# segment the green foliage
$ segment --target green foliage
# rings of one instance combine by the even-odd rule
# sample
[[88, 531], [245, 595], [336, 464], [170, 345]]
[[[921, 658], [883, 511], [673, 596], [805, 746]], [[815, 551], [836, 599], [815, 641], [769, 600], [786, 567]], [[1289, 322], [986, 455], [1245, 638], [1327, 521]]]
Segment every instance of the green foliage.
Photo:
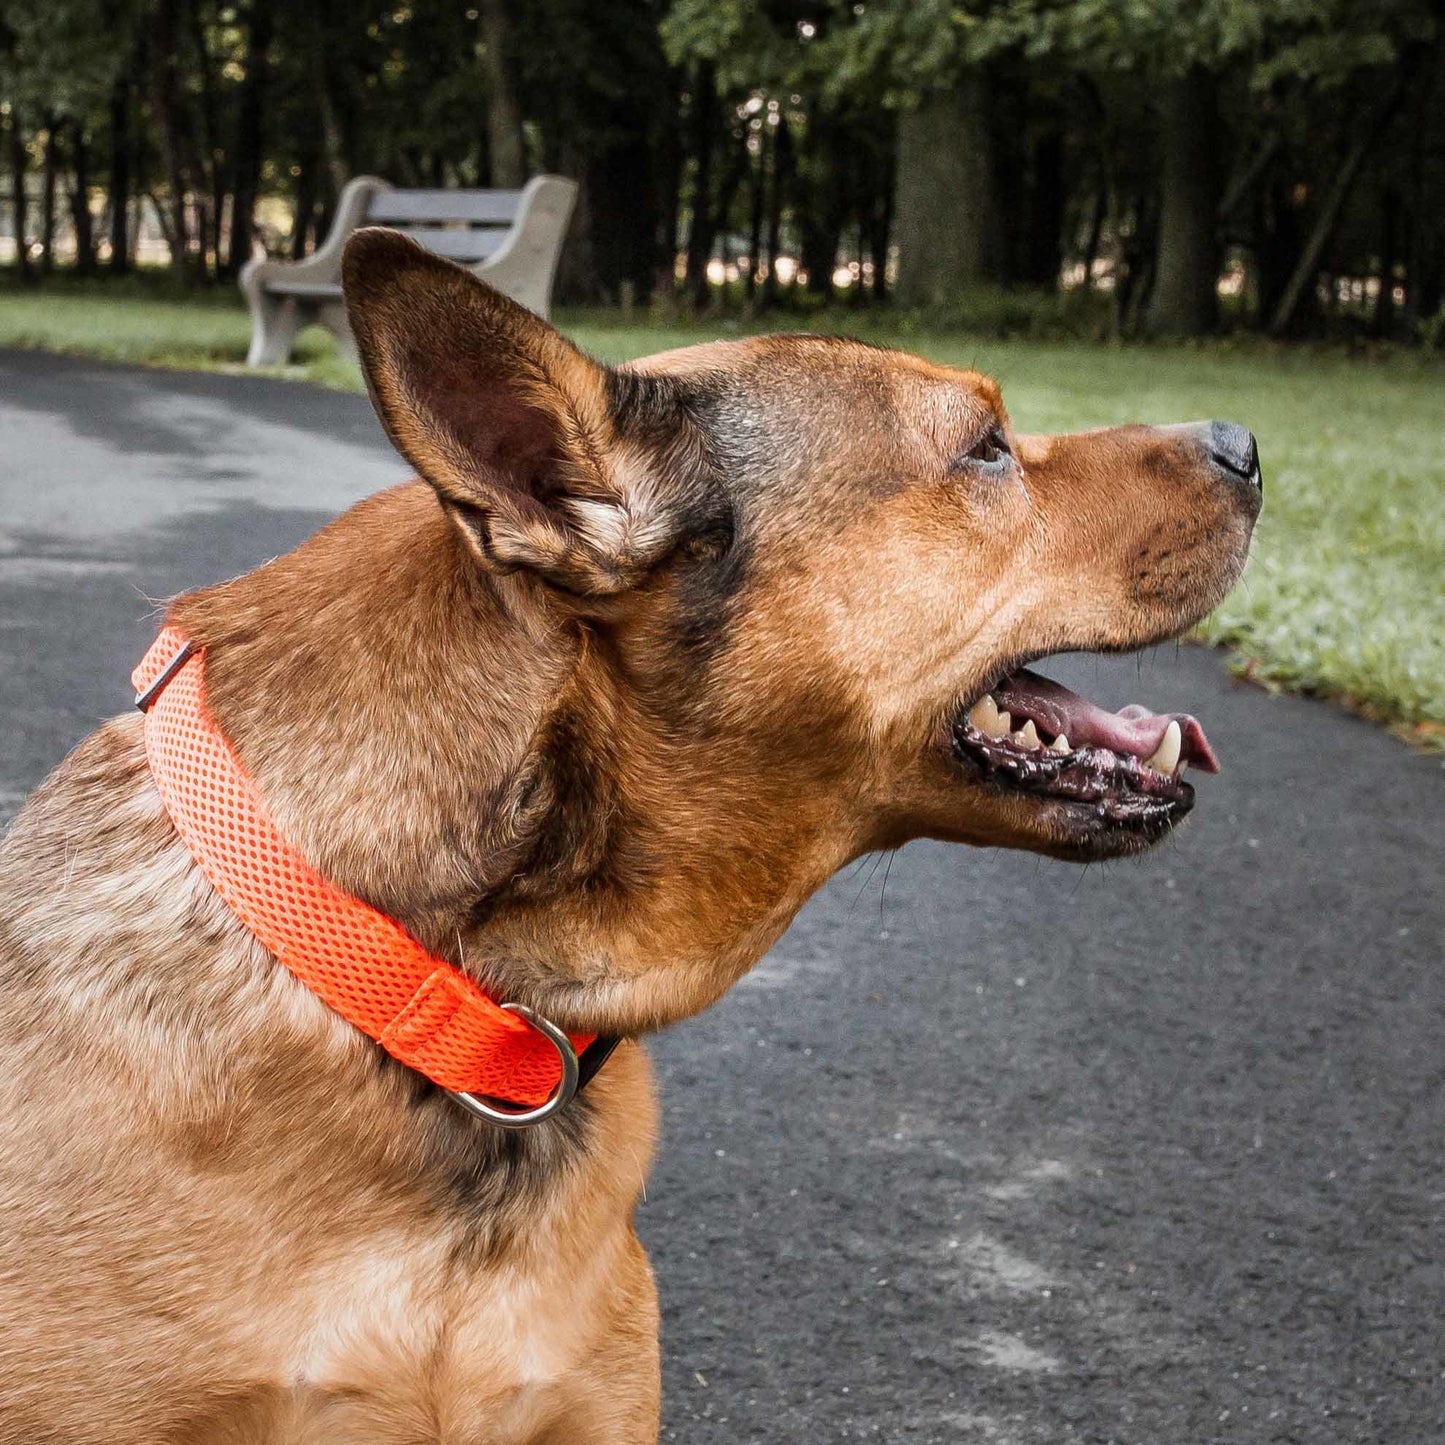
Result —
[[99, 0], [8, 0], [0, 17], [0, 95], [23, 108], [33, 105], [63, 114], [95, 104], [109, 91], [124, 60], [107, 35], [107, 7]]
[[49, 114], [70, 115], [87, 113], [102, 103], [129, 57], [124, 48], [114, 44], [114, 31], [134, 25], [142, 0], [7, 0], [0, 17], [0, 99]]
[[1439, 8], [1426, 0], [1383, 0], [1364, 6], [1344, 0], [1310, 0], [1302, 5], [1284, 5], [1274, 21], [1271, 47], [1260, 57], [1253, 77], [1256, 88], [1267, 89], [1288, 81], [1325, 90], [1341, 88], [1357, 78], [1361, 71], [1380, 71], [1398, 63], [1408, 47], [1429, 44], [1442, 25]]
[[1441, 24], [1438, 9], [1427, 0], [1379, 0], [1364, 6], [1349, 0], [965, 0], [872, 0], [865, 5], [836, 0], [782, 7], [759, 0], [675, 0], [661, 30], [673, 62], [704, 58], [715, 61], [730, 84], [803, 84], [820, 79], [831, 96], [877, 92], [889, 104], [913, 105], [926, 90], [952, 84], [962, 68], [1012, 53], [1033, 61], [1160, 80], [1199, 64], [1212, 69], [1243, 67], [1261, 90], [1283, 79], [1339, 86], [1361, 70], [1391, 65], [1406, 44], [1428, 42]]
[[[347, 176], [374, 171], [401, 185], [477, 185], [487, 181], [492, 77], [504, 74], [502, 136], [525, 136], [525, 168], [561, 170], [585, 183], [575, 237], [562, 265], [563, 294], [596, 298], [666, 290], [677, 254], [696, 241], [684, 291], [698, 306], [709, 300], [706, 260], [749, 258], [742, 284], [750, 305], [776, 305], [788, 286], [772, 263], [775, 248], [825, 293], [840, 255], [878, 275], [893, 254], [901, 294], [947, 297], [951, 286], [1052, 287], [1065, 262], [1098, 262], [1127, 332], [1150, 313], [1172, 258], [1190, 257], [1189, 295], [1206, 295], [1216, 261], [1229, 251], [1248, 267], [1247, 323], [1262, 326], [1286, 294], [1302, 328], [1330, 325], [1314, 303], [1314, 276], [1405, 276], [1409, 302], [1372, 318], [1381, 333], [1430, 335], [1445, 289], [1445, 61], [1440, 0], [925, 0], [490, 0], [508, 20], [500, 72], [484, 44], [480, 0], [8, 0], [0, 9], [0, 122], [30, 159], [29, 240], [64, 234], [73, 176], [96, 217], [115, 173], [129, 198], [151, 197], [167, 229], [179, 272], [234, 273], [251, 239], [237, 226], [234, 257], [220, 222], [234, 197], [251, 206], [257, 173], [269, 246], [313, 245]], [[1166, 183], [1161, 140], [1179, 76], [1201, 71], [1210, 155], [1183, 205], [1179, 171]], [[898, 113], [948, 114], [959, 95], [984, 96], [979, 123], [931, 131]], [[948, 248], [975, 215], [993, 218], [969, 244]], [[1339, 205], [1326, 204], [1334, 175], [1357, 177]], [[1363, 163], [1344, 164], [1362, 133], [1371, 149]], [[936, 258], [925, 287], [917, 257]], [[967, 177], [950, 194], [937, 175]]]
[[676, 101], [667, 88], [667, 67], [658, 29], [667, 7], [658, 0], [617, 0], [602, 6], [585, 0], [549, 0], [517, 9], [514, 52], [520, 85], [533, 114], [546, 117], [549, 143], [555, 152], [596, 153], [625, 142], [656, 124], [673, 125], [676, 115], [657, 108]]
[[674, 63], [700, 58], [715, 62], [724, 85], [811, 89], [834, 105], [867, 94], [891, 105], [914, 102], [920, 89], [950, 81], [970, 55], [969, 41], [979, 30], [980, 16], [968, 7], [944, 0], [879, 0], [864, 6], [845, 0], [821, 0], [815, 5], [778, 7], [755, 0], [675, 0], [661, 30]]

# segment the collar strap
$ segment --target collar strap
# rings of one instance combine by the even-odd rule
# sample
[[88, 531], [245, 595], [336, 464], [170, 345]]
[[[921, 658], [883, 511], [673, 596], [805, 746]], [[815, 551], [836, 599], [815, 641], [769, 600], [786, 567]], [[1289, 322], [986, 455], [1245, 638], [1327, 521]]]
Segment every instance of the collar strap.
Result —
[[[205, 652], [168, 624], [132, 675], [143, 713], [148, 766], [169, 817], [204, 875], [248, 930], [326, 1004], [400, 1060], [458, 1098], [470, 1111], [509, 1127], [537, 1123], [559, 1111], [605, 1060], [617, 1040], [567, 1034], [518, 1005], [498, 1005], [462, 970], [429, 952], [397, 922], [325, 879], [278, 831], [256, 786], [205, 705]], [[493, 1107], [486, 1100], [508, 1101], [510, 1108]]]

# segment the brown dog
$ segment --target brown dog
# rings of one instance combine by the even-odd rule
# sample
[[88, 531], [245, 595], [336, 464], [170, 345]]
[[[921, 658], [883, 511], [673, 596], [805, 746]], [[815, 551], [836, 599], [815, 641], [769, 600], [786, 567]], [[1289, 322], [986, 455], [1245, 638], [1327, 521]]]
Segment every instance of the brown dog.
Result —
[[[811, 892], [849, 859], [923, 835], [1087, 859], [1131, 853], [1164, 834], [1192, 803], [1182, 763], [1212, 764], [1194, 720], [1107, 713], [1020, 668], [1059, 649], [1129, 649], [1177, 634], [1221, 598], [1239, 574], [1261, 497], [1253, 440], [1238, 427], [1127, 428], [1057, 438], [1014, 437], [990, 380], [850, 341], [794, 336], [710, 344], [609, 371], [472, 277], [391, 232], [367, 231], [347, 248], [345, 286], [373, 398], [390, 435], [425, 479], [364, 501], [288, 557], [174, 603], [170, 616], [205, 651], [210, 705], [289, 841], [322, 872], [478, 979], [494, 999], [522, 1002], [568, 1029], [634, 1037], [705, 1008], [760, 958]], [[336, 1016], [259, 945], [199, 872], [157, 798], [135, 714], [106, 723], [33, 795], [1, 855], [0, 1442], [598, 1442], [654, 1439], [659, 1395], [654, 1291], [631, 1219], [653, 1142], [654, 1110], [643, 1049], [628, 1041], [558, 1118], [524, 1133], [483, 1124]]]

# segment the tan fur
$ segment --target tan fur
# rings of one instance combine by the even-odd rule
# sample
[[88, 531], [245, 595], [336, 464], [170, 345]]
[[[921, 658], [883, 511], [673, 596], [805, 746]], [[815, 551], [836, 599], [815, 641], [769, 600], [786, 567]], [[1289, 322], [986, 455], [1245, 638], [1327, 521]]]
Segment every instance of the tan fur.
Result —
[[[206, 649], [210, 703], [290, 841], [333, 880], [391, 914], [502, 997], [532, 1004], [566, 1027], [635, 1035], [699, 1011], [755, 963], [814, 889], [850, 857], [922, 834], [1068, 853], [1073, 846], [1057, 816], [964, 780], [947, 756], [947, 717], [1021, 651], [1136, 645], [1174, 632], [1213, 602], [1238, 574], [1252, 517], [1183, 443], [1146, 429], [1016, 442], [1023, 469], [999, 485], [964, 482], [949, 462], [980, 428], [1006, 421], [988, 379], [850, 343], [780, 337], [673, 352], [615, 379], [473, 279], [383, 233], [363, 233], [348, 255], [347, 286], [374, 396], [394, 437], [427, 478], [363, 502], [287, 558], [177, 602], [171, 617]], [[164, 816], [144, 765], [139, 716], [104, 724], [32, 797], [0, 850], [0, 1131], [0, 1442], [568, 1442], [653, 1440], [658, 1423], [657, 1302], [630, 1220], [654, 1144], [655, 1112], [642, 1048], [626, 1042], [561, 1122], [515, 1137], [473, 1122], [324, 1008], [245, 933], [198, 873]]]

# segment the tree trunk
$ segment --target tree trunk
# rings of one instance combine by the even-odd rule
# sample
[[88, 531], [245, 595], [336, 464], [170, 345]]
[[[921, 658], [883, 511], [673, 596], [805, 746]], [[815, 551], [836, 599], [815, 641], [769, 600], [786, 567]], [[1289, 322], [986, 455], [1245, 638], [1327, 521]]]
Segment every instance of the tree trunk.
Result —
[[199, 0], [189, 0], [187, 18], [194, 58], [195, 72], [200, 81], [201, 134], [198, 143], [194, 135], [190, 136], [189, 159], [195, 182], [193, 193], [202, 274], [209, 267], [214, 275], [220, 275], [222, 257], [221, 232], [226, 194], [224, 152], [221, 138], [215, 67], [207, 44], [204, 19]]
[[17, 273], [23, 282], [32, 281], [33, 275], [28, 247], [27, 226], [27, 191], [26, 186], [28, 154], [24, 139], [22, 116], [18, 108], [12, 105], [9, 120], [9, 145], [11, 168], [12, 225], [16, 251]]
[[234, 277], [250, 257], [253, 243], [255, 210], [263, 155], [265, 99], [269, 67], [269, 55], [274, 27], [273, 0], [253, 0], [249, 18], [246, 66], [237, 119], [231, 222], [225, 269], [226, 276]]
[[1381, 197], [1381, 250], [1379, 272], [1379, 289], [1376, 299], [1371, 325], [1372, 332], [1376, 337], [1388, 339], [1393, 332], [1395, 312], [1393, 294], [1395, 283], [1394, 273], [1398, 247], [1400, 202], [1398, 192], [1391, 186], [1386, 186]]
[[1123, 311], [1122, 332], [1127, 335], [1136, 335], [1145, 329], [1142, 318], [1148, 314], [1156, 283], [1156, 253], [1151, 251], [1143, 257], [1138, 270], [1132, 297], [1132, 305]]
[[771, 129], [765, 119], [759, 133], [759, 147], [751, 177], [748, 269], [744, 278], [744, 291], [749, 303], [754, 297], [760, 274], [760, 256], [765, 218], [766, 186]]
[[1028, 200], [1028, 232], [1026, 237], [1023, 278], [1027, 284], [1052, 291], [1057, 290], [1063, 257], [1063, 239], [1066, 192], [1064, 176], [1064, 136], [1061, 129], [1051, 127], [1038, 140], [1034, 148]]
[[71, 201], [72, 222], [75, 236], [77, 275], [86, 276], [93, 274], [95, 261], [93, 220], [90, 208], [90, 150], [88, 138], [77, 124], [73, 146], [74, 190]]
[[331, 68], [324, 65], [319, 90], [319, 116], [326, 172], [330, 185], [330, 195], [327, 202], [328, 209], [332, 208], [350, 177], [344, 138], [332, 89]]
[[490, 165], [490, 185], [501, 190], [521, 188], [526, 178], [522, 117], [516, 94], [508, 50], [509, 23], [504, 0], [479, 0], [482, 43], [482, 64], [487, 83], [487, 148]]
[[130, 135], [130, 90], [128, 76], [120, 75], [112, 88], [109, 107], [111, 153], [109, 183], [110, 225], [110, 249], [109, 270], [116, 275], [125, 274], [130, 268], [129, 205], [132, 185]]
[[1281, 132], [1276, 131], [1271, 133], [1249, 162], [1238, 169], [1226, 188], [1219, 204], [1218, 215], [1220, 221], [1228, 221], [1256, 189], [1282, 147], [1283, 137]]
[[1214, 330], [1218, 315], [1217, 291], [1219, 262], [1217, 227], [1221, 184], [1216, 160], [1219, 130], [1217, 76], [1197, 65], [1171, 86], [1164, 102], [1162, 198], [1153, 287], [1147, 314], [1147, 330], [1156, 335], [1195, 336]]
[[586, 163], [585, 170], [587, 196], [586, 221], [590, 276], [580, 271], [574, 276], [575, 300], [615, 304], [627, 294], [634, 299], [650, 297], [655, 278], [659, 229], [655, 179], [652, 169], [655, 154], [642, 127], [618, 127], [623, 139]]
[[1274, 167], [1262, 177], [1263, 184], [1257, 197], [1255, 227], [1257, 238], [1254, 250], [1257, 284], [1256, 326], [1263, 330], [1282, 298], [1294, 263], [1302, 247], [1302, 217], [1292, 184], [1293, 177], [1281, 167]]
[[953, 91], [932, 96], [919, 109], [901, 113], [898, 120], [894, 224], [899, 256], [895, 296], [906, 305], [927, 306], [949, 301], [971, 286], [1000, 279], [1002, 251], [986, 88], [982, 75], [970, 71]]
[[39, 269], [42, 276], [50, 276], [54, 267], [55, 211], [59, 159], [58, 132], [62, 123], [52, 115], [46, 120], [46, 138], [43, 150], [43, 178]]
[[715, 68], [710, 61], [699, 62], [692, 86], [691, 146], [694, 162], [692, 204], [685, 264], [685, 287], [691, 304], [698, 309], [705, 307], [709, 298], [707, 270], [715, 239], [712, 178], [714, 161], [717, 102]]
[[568, 230], [559, 259], [556, 286], [557, 300], [563, 304], [587, 303], [597, 300], [599, 288], [597, 267], [594, 252], [594, 236], [591, 173], [575, 139], [569, 136], [564, 139], [558, 151], [557, 169], [560, 173], [575, 176], [579, 185]]
[[[165, 243], [171, 255], [174, 266], [179, 243], [174, 228], [175, 218], [168, 201], [164, 202], [153, 190], [147, 190], [142, 193], [143, 199], [150, 201]], [[144, 211], [142, 206], [140, 212], [142, 223], [144, 220]]]
[[187, 185], [183, 148], [187, 131], [182, 111], [181, 91], [177, 65], [178, 31], [177, 0], [158, 0], [152, 22], [152, 52], [155, 68], [155, 97], [160, 155], [163, 175], [168, 188], [166, 238], [170, 248], [173, 268], [182, 279], [190, 280], [189, 235], [186, 201]]
[[[800, 264], [805, 274], [808, 294], [830, 300], [834, 295], [833, 273], [853, 191], [860, 189], [847, 183], [855, 167], [849, 165], [849, 141], [837, 119], [821, 108], [809, 118], [800, 159], [794, 215], [799, 234]], [[874, 198], [865, 194], [868, 203]]]
[[871, 293], [873, 301], [881, 303], [887, 300], [889, 292], [887, 273], [892, 222], [892, 193], [890, 188], [877, 197], [867, 222], [869, 254], [872, 265]]
[[1157, 253], [1158, 221], [1152, 206], [1152, 192], [1136, 196], [1123, 212], [1123, 218], [1131, 218], [1132, 223], [1127, 230], [1121, 226], [1114, 297], [1115, 301], [1114, 329], [1117, 335], [1130, 334], [1137, 330], [1140, 316], [1145, 313], [1154, 283], [1154, 258]]
[[1437, 25], [1434, 52], [1425, 68], [1426, 82], [1411, 87], [1407, 123], [1410, 142], [1406, 186], [1403, 202], [1405, 297], [1400, 323], [1407, 339], [1415, 339], [1420, 322], [1434, 317], [1440, 309], [1445, 271], [1445, 240], [1439, 222], [1438, 192], [1432, 193], [1432, 177], [1435, 149], [1432, 145], [1430, 117], [1438, 112], [1445, 75], [1445, 25]]
[[656, 138], [651, 164], [651, 191], [656, 219], [655, 238], [651, 248], [654, 268], [649, 287], [649, 298], [670, 304], [675, 296], [677, 281], [677, 264], [682, 242], [680, 232], [680, 203], [681, 181], [685, 159], [683, 131], [681, 125], [681, 74], [675, 71], [671, 75], [671, 100], [677, 123], [665, 127], [662, 135]]
[[1082, 259], [1084, 289], [1092, 288], [1094, 266], [1098, 256], [1108, 201], [1108, 187], [1106, 178], [1101, 171], [1095, 191], [1089, 226]]
[[301, 260], [306, 256], [317, 200], [317, 186], [320, 158], [318, 149], [312, 144], [303, 154], [299, 163], [299, 173], [296, 179], [292, 232], [288, 246], [292, 260]]
[[806, 289], [809, 295], [830, 300], [834, 294], [833, 274], [843, 229], [842, 221], [834, 215], [819, 212], [810, 207], [808, 212], [799, 218], [800, 240], [800, 265], [806, 276]]
[[773, 141], [773, 162], [767, 207], [767, 272], [763, 285], [763, 306], [775, 306], [779, 295], [778, 261], [780, 256], [782, 217], [785, 202], [792, 157], [791, 134], [785, 114], [780, 114]]
[[729, 165], [718, 188], [712, 214], [712, 233], [720, 245], [720, 255], [725, 273], [733, 258], [730, 228], [736, 199], [746, 177], [750, 174], [751, 158], [747, 146], [747, 128], [743, 126], [741, 137], [733, 147]]
[[873, 270], [871, 285], [872, 297], [875, 302], [886, 301], [889, 289], [887, 271], [893, 221], [895, 154], [890, 132], [885, 131], [882, 139], [876, 136], [868, 154], [868, 161], [861, 171], [864, 223]]
[[[1434, 319], [1445, 307], [1445, 247], [1441, 247], [1437, 239], [1435, 251], [1422, 267], [1414, 292], [1418, 297], [1418, 317], [1422, 319]], [[1445, 341], [1445, 331], [1441, 331], [1437, 346]]]

